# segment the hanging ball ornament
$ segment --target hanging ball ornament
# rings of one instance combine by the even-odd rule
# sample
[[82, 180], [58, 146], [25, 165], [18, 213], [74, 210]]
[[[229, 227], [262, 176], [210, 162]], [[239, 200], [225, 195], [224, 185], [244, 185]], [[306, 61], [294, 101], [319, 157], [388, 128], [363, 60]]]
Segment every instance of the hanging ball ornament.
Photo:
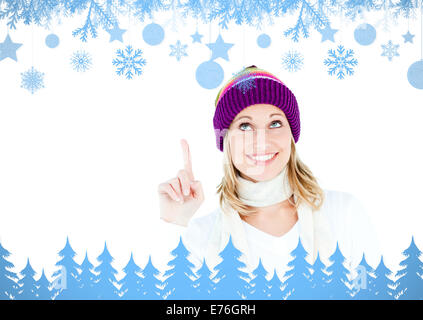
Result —
[[362, 23], [364, 24], [360, 24], [355, 30], [354, 33], [354, 37], [355, 39], [359, 44], [364, 46], [372, 44], [375, 41], [376, 37], [376, 29], [371, 25], [367, 23]]
[[55, 34], [50, 34], [46, 37], [45, 42], [48, 48], [56, 48], [59, 44], [59, 37]]
[[222, 82], [224, 78], [224, 72], [221, 66], [217, 63], [211, 60], [202, 63], [197, 67], [196, 72], [196, 79], [200, 86], [206, 89], [214, 89], [218, 87]]
[[144, 27], [142, 35], [145, 42], [150, 45], [154, 46], [159, 44], [163, 41], [164, 37], [164, 29], [158, 24], [154, 23], [150, 23]]
[[407, 76], [408, 80], [411, 85], [412, 86], [417, 89], [423, 89], [423, 60], [422, 60], [414, 62], [408, 69]]
[[262, 48], [267, 48], [269, 47], [271, 43], [271, 39], [269, 35], [263, 33], [259, 37], [258, 35], [257, 42], [258, 46]]

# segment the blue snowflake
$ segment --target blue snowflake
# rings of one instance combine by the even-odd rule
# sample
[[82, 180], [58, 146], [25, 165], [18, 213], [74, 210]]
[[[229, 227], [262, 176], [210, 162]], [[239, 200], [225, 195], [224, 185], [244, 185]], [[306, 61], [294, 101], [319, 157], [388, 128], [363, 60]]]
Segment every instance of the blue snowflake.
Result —
[[353, 75], [354, 72], [353, 67], [357, 65], [358, 63], [357, 59], [353, 58], [354, 53], [352, 49], [347, 50], [346, 51], [342, 45], [339, 45], [336, 51], [331, 49], [327, 51], [330, 57], [324, 60], [324, 64], [329, 67], [328, 74], [333, 76], [336, 72], [338, 79], [344, 79], [345, 73], [348, 75]]
[[142, 50], [138, 49], [134, 50], [131, 45], [127, 45], [125, 50], [119, 49], [116, 51], [117, 57], [112, 61], [113, 65], [117, 67], [116, 73], [119, 75], [125, 75], [127, 79], [132, 79], [134, 72], [137, 76], [142, 74], [142, 67], [146, 65], [146, 60], [142, 56]]
[[[244, 95], [249, 89], [256, 87], [255, 81], [253, 77], [249, 76], [248, 77], [249, 71], [245, 69], [245, 67], [244, 66], [242, 70], [232, 74], [234, 78], [240, 77], [239, 78], [234, 86], [236, 88], [241, 91]], [[242, 76], [246, 74], [248, 76]]]
[[178, 40], [175, 45], [170, 44], [171, 52], [169, 55], [170, 56], [175, 56], [179, 62], [182, 56], [186, 56], [188, 55], [185, 51], [188, 45], [182, 45], [180, 41], [181, 40]]
[[393, 44], [391, 40], [389, 40], [387, 44], [383, 45], [383, 44], [381, 45], [383, 50], [381, 56], [387, 56], [390, 62], [391, 61], [394, 56], [399, 56], [399, 55], [398, 51], [399, 45]]
[[78, 72], [84, 72], [88, 70], [91, 66], [92, 64], [92, 60], [90, 54], [82, 50], [80, 51], [74, 52], [71, 58], [71, 64], [74, 70]]
[[42, 88], [44, 88], [43, 77], [44, 77], [44, 73], [37, 71], [32, 65], [31, 69], [28, 70], [22, 73], [21, 74], [22, 81], [21, 86], [23, 88], [29, 90], [33, 95], [35, 91], [36, 91]]
[[254, 77], [248, 77], [240, 79], [235, 86], [238, 90], [242, 91], [243, 95], [244, 94], [249, 90], [255, 87], [256, 87]]
[[295, 72], [301, 69], [303, 65], [303, 56], [298, 52], [294, 50], [290, 50], [289, 52], [285, 53], [285, 54], [282, 59], [282, 63], [285, 69], [291, 72]]

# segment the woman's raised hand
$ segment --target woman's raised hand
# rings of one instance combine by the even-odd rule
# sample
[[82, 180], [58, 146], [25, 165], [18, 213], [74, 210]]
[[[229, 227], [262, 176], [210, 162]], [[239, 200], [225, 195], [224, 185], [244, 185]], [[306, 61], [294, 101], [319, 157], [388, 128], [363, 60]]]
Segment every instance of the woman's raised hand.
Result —
[[201, 205], [204, 200], [204, 195], [201, 182], [195, 179], [192, 170], [192, 165], [188, 142], [184, 139], [181, 139], [181, 144], [184, 164], [184, 168], [178, 171], [177, 176], [162, 183], [158, 187], [160, 212], [160, 218], [167, 222], [174, 223], [180, 225], [186, 226], [191, 218]]

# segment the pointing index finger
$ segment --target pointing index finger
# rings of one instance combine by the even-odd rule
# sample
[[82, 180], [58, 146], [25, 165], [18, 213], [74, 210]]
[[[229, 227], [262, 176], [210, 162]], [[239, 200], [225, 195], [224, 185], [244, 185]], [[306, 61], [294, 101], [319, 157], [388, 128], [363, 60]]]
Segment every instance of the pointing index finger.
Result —
[[194, 180], [194, 176], [192, 170], [191, 154], [190, 153], [189, 146], [186, 140], [185, 139], [181, 139], [181, 144], [183, 156], [184, 164], [184, 168], [188, 173], [191, 180], [191, 181]]

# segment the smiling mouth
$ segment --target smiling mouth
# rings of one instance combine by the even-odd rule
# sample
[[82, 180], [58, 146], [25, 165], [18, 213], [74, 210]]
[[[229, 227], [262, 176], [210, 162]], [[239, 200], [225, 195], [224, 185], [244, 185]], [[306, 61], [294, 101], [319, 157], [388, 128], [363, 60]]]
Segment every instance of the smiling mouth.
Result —
[[255, 164], [268, 164], [274, 160], [278, 154], [280, 152], [275, 152], [277, 153], [269, 153], [261, 155], [247, 155], [248, 158], [252, 160]]

